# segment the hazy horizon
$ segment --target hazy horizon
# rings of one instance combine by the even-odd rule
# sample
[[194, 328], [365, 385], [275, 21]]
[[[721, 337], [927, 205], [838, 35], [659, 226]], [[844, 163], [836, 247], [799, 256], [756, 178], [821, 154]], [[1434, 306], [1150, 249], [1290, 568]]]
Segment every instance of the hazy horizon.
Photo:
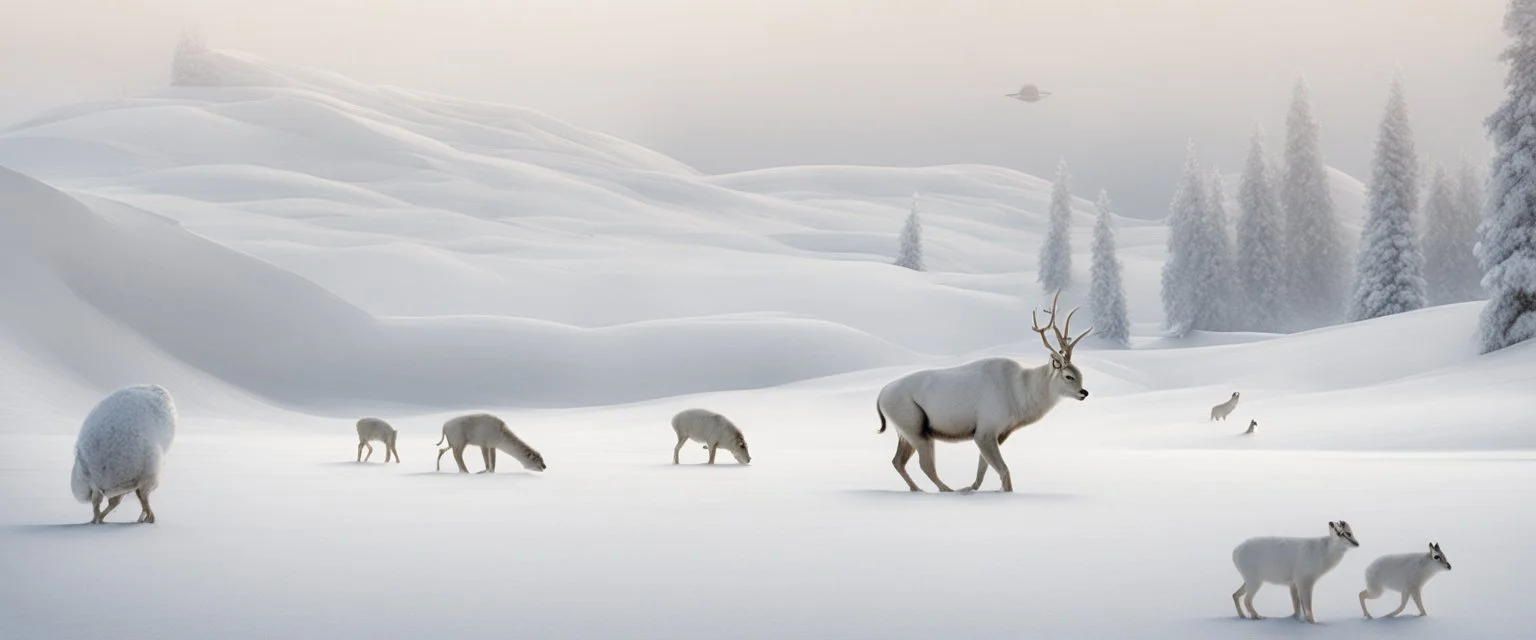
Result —
[[[0, 26], [0, 121], [10, 122], [59, 105], [145, 92], [165, 84], [172, 48], [181, 29], [196, 25], [211, 46], [334, 71], [363, 81], [521, 105], [656, 149], [709, 173], [801, 164], [924, 165], [984, 162], [1050, 177], [1058, 158], [1067, 157], [1079, 196], [1107, 187], [1125, 215], [1162, 216], [1188, 139], [1196, 141], [1203, 162], [1236, 172], [1254, 124], [1269, 130], [1272, 151], [1278, 152], [1291, 85], [1300, 73], [1312, 85], [1328, 163], [1365, 180], [1389, 80], [1401, 68], [1422, 161], [1455, 163], [1463, 152], [1480, 162], [1487, 149], [1481, 122], [1502, 95], [1503, 0], [1461, 2], [1363, 0], [1336, 7], [1324, 0], [1302, 0], [1275, 7], [1215, 0], [1047, 2], [894, 2], [835, 0], [801, 5], [742, 0], [702, 4], [680, 0], [448, 1], [424, 5], [338, 0], [263, 2], [146, 0], [125, 6], [103, 0], [71, 0], [36, 6]], [[1028, 81], [1056, 95], [1029, 105], [1002, 97]]]

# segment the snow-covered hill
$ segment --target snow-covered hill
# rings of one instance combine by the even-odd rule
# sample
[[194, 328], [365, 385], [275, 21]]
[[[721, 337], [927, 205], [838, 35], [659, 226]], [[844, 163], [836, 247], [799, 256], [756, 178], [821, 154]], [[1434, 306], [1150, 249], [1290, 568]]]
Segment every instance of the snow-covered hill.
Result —
[[[1535, 476], [1536, 344], [1480, 357], [1471, 340], [1481, 303], [1447, 306], [1295, 335], [1197, 334], [1179, 341], [1157, 337], [1162, 227], [1123, 218], [1119, 238], [1135, 332], [1132, 350], [1078, 349], [1090, 399], [1065, 403], [1004, 446], [1019, 494], [909, 495], [890, 466], [894, 435], [877, 433], [873, 399], [882, 385], [911, 370], [997, 355], [1043, 363], [1028, 311], [1042, 301], [1033, 274], [1049, 189], [1047, 181], [996, 167], [791, 167], [708, 177], [660, 154], [526, 110], [359, 84], [326, 73], [223, 52], [209, 55], [226, 87], [169, 89], [133, 99], [63, 108], [0, 132], [0, 505], [0, 638], [417, 637], [513, 634], [540, 638], [1161, 637], [1199, 640], [1290, 633], [1292, 621], [1240, 623], [1232, 619], [1230, 547], [1252, 534], [1320, 535], [1328, 519], [1349, 519], [1364, 544], [1318, 586], [1316, 637], [1511, 638], [1528, 636], [1521, 601], [1532, 589], [1529, 490]], [[156, 499], [155, 526], [76, 528], [89, 509], [68, 499], [70, 444], [83, 416], [108, 389], [155, 381], [175, 393], [184, 422]], [[551, 464], [548, 473], [464, 476], [432, 470], [442, 420], [468, 410], [495, 410]], [[1416, 550], [1431, 539], [1443, 544], [1457, 567], [1426, 590], [1431, 620], [1366, 623], [1357, 619], [1361, 569], [1375, 554]], [[722, 410], [747, 431], [754, 464], [702, 467], [695, 447], [673, 468], [669, 416], [692, 405]], [[401, 429], [402, 465], [352, 464], [357, 415], [383, 415]], [[930, 273], [888, 265], [913, 192], [919, 192]], [[961, 485], [975, 473], [974, 444], [941, 445], [938, 473]], [[1075, 202], [1075, 267], [1085, 281], [1091, 206]], [[1235, 390], [1244, 395], [1230, 422], [1207, 422], [1207, 410]], [[1288, 612], [1285, 590], [1271, 587], [1258, 597], [1265, 614]], [[1359, 184], [1334, 176], [1341, 212]]]

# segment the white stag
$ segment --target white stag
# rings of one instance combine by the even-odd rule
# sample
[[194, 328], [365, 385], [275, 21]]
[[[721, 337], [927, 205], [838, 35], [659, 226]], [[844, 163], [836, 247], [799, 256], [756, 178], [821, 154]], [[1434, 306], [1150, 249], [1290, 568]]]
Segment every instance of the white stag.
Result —
[[[1040, 420], [1063, 398], [1087, 399], [1080, 370], [1070, 362], [1074, 348], [1093, 328], [1069, 340], [1071, 319], [1076, 309], [1068, 314], [1063, 327], [1056, 324], [1059, 291], [1052, 303], [1048, 325], [1042, 328], [1032, 311], [1033, 328], [1049, 352], [1049, 363], [1028, 370], [1010, 358], [988, 358], [951, 368], [913, 372], [883, 387], [876, 402], [883, 434], [888, 419], [900, 436], [892, 463], [911, 491], [921, 491], [905, 469], [914, 452], [918, 455], [920, 468], [942, 493], [952, 490], [937, 477], [934, 460], [934, 440], [956, 442], [973, 439], [980, 451], [976, 478], [969, 490], [979, 489], [989, 466], [1000, 475], [1003, 491], [1012, 492], [1011, 475], [999, 448], [1012, 432]], [[1045, 332], [1053, 332], [1059, 345], [1053, 347]]]

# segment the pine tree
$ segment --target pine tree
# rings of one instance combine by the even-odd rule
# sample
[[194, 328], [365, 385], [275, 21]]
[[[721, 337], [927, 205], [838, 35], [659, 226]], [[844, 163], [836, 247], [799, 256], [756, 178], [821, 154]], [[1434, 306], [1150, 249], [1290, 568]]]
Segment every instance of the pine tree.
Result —
[[923, 257], [921, 236], [922, 230], [918, 215], [917, 195], [915, 192], [912, 197], [911, 209], [901, 232], [899, 250], [894, 265], [918, 271], [926, 271]]
[[1097, 203], [1097, 215], [1093, 238], [1090, 293], [1090, 305], [1094, 320], [1094, 335], [1100, 340], [1116, 346], [1125, 347], [1129, 345], [1129, 324], [1121, 277], [1122, 267], [1116, 256], [1115, 235], [1112, 221], [1111, 204], [1107, 191], [1101, 191]]
[[1285, 293], [1286, 279], [1284, 244], [1284, 222], [1272, 181], [1264, 146], [1264, 132], [1256, 128], [1250, 142], [1250, 148], [1240, 182], [1238, 196], [1240, 216], [1237, 226], [1237, 249], [1235, 257], [1238, 281], [1241, 328], [1249, 331], [1280, 332], [1287, 326]]
[[[1476, 241], [1476, 230], [1480, 215], [1480, 202], [1476, 195], [1463, 193], [1468, 184], [1453, 185], [1444, 168], [1437, 168], [1430, 183], [1423, 209], [1427, 227], [1424, 238], [1426, 292], [1430, 303], [1439, 305], [1474, 300], [1482, 297], [1479, 283], [1482, 273], [1473, 251]], [[1475, 177], [1468, 181], [1475, 184]]]
[[1424, 264], [1413, 218], [1418, 206], [1418, 163], [1400, 75], [1392, 80], [1386, 109], [1379, 127], [1367, 204], [1367, 218], [1362, 229], [1354, 290], [1348, 313], [1349, 321], [1360, 321], [1419, 309], [1426, 306]]
[[1297, 324], [1303, 328], [1311, 328], [1336, 322], [1343, 312], [1346, 295], [1346, 251], [1342, 228], [1336, 216], [1320, 144], [1319, 125], [1313, 115], [1309, 89], [1304, 80], [1297, 80], [1287, 121], [1286, 167], [1279, 191], [1281, 205], [1286, 217], [1285, 248], [1287, 254], [1288, 296]]
[[1482, 351], [1488, 353], [1536, 337], [1536, 171], [1536, 128], [1531, 125], [1536, 119], [1536, 0], [1510, 0], [1503, 29], [1514, 41], [1500, 56], [1511, 65], [1505, 82], [1508, 98], [1486, 121], [1495, 149], [1489, 177], [1488, 199], [1476, 254], [1485, 272], [1482, 282], [1490, 297], [1481, 317]]
[[1225, 189], [1219, 170], [1213, 170], [1208, 182], [1209, 196], [1202, 227], [1203, 241], [1208, 248], [1203, 255], [1208, 264], [1201, 272], [1205, 279], [1201, 286], [1207, 295], [1208, 314], [1208, 330], [1231, 330], [1237, 324], [1234, 317], [1234, 299], [1237, 288], [1231, 237], [1228, 230]]
[[1210, 256], [1207, 188], [1196, 157], [1194, 144], [1189, 144], [1184, 172], [1172, 202], [1167, 223], [1169, 228], [1167, 244], [1168, 257], [1162, 272], [1162, 301], [1165, 313], [1165, 325], [1171, 337], [1182, 337], [1195, 330], [1211, 330], [1215, 324], [1209, 291], [1201, 285], [1214, 279], [1208, 272], [1214, 262]]
[[172, 86], [215, 86], [219, 84], [217, 74], [207, 62], [205, 54], [209, 51], [200, 34], [195, 28], [183, 32], [173, 55], [171, 81]]
[[1069, 185], [1069, 175], [1066, 162], [1063, 158], [1059, 164], [1056, 180], [1053, 187], [1048, 218], [1047, 233], [1039, 254], [1039, 270], [1037, 280], [1046, 292], [1051, 293], [1069, 288], [1071, 284], [1071, 257], [1070, 241], [1072, 200]]
[[1484, 198], [1486, 191], [1486, 186], [1473, 164], [1463, 157], [1455, 191], [1455, 198], [1464, 230], [1464, 241], [1469, 249], [1460, 256], [1467, 260], [1460, 271], [1457, 289], [1464, 300], [1478, 300], [1487, 298], [1481, 284], [1483, 272], [1471, 248], [1475, 248], [1477, 237], [1477, 227], [1483, 219], [1485, 207]]

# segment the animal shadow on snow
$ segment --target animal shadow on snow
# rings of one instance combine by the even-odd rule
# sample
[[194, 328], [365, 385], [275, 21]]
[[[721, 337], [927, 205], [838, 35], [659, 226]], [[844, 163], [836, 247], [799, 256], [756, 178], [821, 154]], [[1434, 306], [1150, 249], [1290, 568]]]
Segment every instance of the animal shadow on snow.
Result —
[[914, 492], [904, 489], [854, 489], [843, 492], [849, 495], [874, 500], [914, 500], [933, 499], [980, 502], [1040, 502], [1073, 501], [1084, 499], [1083, 495], [1063, 493], [1018, 491], [1009, 493], [986, 488], [976, 491], [956, 491], [945, 493], [930, 490], [922, 492]]
[[[1329, 629], [1335, 632], [1346, 632], [1341, 636], [1330, 633], [1325, 637], [1360, 637], [1356, 635], [1371, 630], [1411, 629], [1415, 625], [1429, 623], [1430, 619], [1422, 619], [1415, 614], [1406, 614], [1393, 618], [1378, 618], [1367, 620], [1357, 613], [1353, 616], [1324, 619], [1320, 618], [1315, 625], [1289, 614], [1268, 616], [1263, 620], [1240, 619], [1233, 615], [1205, 618], [1206, 622], [1220, 624], [1229, 629], [1251, 629], [1253, 634], [1239, 637], [1296, 637], [1309, 636], [1320, 629]], [[1276, 585], [1266, 585], [1272, 588]]]
[[12, 531], [23, 534], [46, 534], [50, 535], [73, 532], [77, 535], [97, 535], [97, 532], [116, 531], [131, 531], [142, 527], [146, 530], [152, 530], [162, 525], [147, 525], [130, 520], [123, 521], [110, 521], [98, 524], [91, 524], [87, 522], [40, 524], [21, 524], [10, 527]]

